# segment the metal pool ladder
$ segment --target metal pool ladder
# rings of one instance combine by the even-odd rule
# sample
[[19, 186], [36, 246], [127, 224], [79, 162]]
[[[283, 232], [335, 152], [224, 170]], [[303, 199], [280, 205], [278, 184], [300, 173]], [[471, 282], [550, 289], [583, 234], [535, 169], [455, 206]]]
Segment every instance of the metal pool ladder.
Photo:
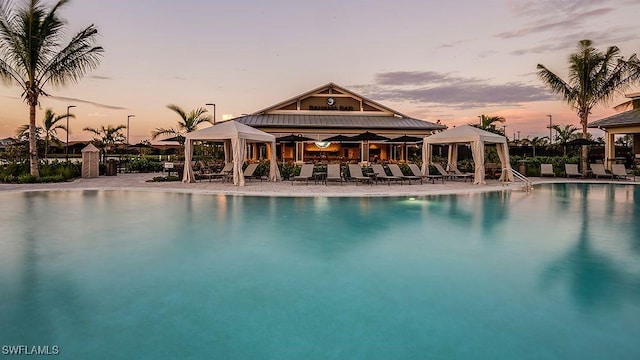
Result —
[[[512, 168], [510, 169], [505, 169], [502, 171], [511, 171], [515, 179], [524, 182], [525, 186], [525, 190], [528, 192], [532, 190], [532, 181], [525, 176], [519, 172]], [[503, 185], [506, 184], [508, 185], [508, 182], [503, 182]]]

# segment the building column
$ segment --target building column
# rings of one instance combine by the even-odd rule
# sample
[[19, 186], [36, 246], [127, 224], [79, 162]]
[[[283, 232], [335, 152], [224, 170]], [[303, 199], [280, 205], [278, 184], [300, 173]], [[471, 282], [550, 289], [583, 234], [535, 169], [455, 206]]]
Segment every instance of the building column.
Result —
[[615, 133], [610, 133], [605, 131], [605, 145], [604, 164], [607, 169], [611, 171], [611, 164], [615, 162]]

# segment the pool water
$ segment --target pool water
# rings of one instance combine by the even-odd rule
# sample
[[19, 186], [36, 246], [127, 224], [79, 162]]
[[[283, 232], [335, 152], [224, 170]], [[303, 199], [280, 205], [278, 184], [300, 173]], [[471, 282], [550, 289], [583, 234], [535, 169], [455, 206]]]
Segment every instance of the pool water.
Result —
[[640, 186], [558, 184], [537, 186], [532, 193], [512, 192], [406, 198], [276, 198], [119, 191], [0, 193], [0, 345], [58, 345], [61, 358], [342, 359], [639, 359], [640, 351]]

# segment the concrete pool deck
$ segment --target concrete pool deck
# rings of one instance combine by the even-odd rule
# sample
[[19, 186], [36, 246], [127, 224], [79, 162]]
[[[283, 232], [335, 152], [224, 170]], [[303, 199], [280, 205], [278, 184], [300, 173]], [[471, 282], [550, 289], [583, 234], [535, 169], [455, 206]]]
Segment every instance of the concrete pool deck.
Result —
[[[465, 182], [461, 180], [450, 180], [443, 183], [438, 182], [434, 184], [427, 182], [421, 184], [413, 182], [409, 185], [402, 185], [393, 183], [389, 185], [381, 183], [375, 185], [357, 184], [352, 182], [340, 183], [333, 182], [326, 185], [310, 181], [308, 186], [301, 182], [293, 184], [289, 181], [275, 182], [247, 180], [246, 187], [239, 187], [227, 182], [215, 181], [205, 181], [188, 184], [180, 182], [146, 182], [156, 176], [162, 176], [162, 173], [132, 173], [113, 176], [102, 176], [90, 179], [77, 179], [72, 182], [39, 184], [0, 184], [0, 192], [33, 191], [111, 190], [159, 191], [185, 193], [262, 196], [313, 197], [406, 196], [417, 196], [447, 194], [459, 194], [509, 190], [514, 191], [524, 191], [524, 183], [516, 182], [506, 186], [496, 180], [487, 180], [487, 185], [474, 185], [470, 182]], [[569, 179], [563, 178], [530, 178], [534, 185], [545, 183], [594, 183], [639, 184], [640, 177], [632, 180]]]

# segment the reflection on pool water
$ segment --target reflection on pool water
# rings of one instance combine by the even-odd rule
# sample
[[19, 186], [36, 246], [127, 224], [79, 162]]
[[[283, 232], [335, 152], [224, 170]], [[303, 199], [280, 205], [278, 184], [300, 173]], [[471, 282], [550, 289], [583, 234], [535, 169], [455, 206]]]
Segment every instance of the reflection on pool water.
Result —
[[558, 184], [539, 186], [530, 194], [502, 192], [470, 195], [403, 198], [272, 198], [115, 191], [0, 193], [0, 345], [57, 345], [65, 358], [372, 359], [468, 358], [509, 359], [611, 359], [640, 358], [640, 186]]

